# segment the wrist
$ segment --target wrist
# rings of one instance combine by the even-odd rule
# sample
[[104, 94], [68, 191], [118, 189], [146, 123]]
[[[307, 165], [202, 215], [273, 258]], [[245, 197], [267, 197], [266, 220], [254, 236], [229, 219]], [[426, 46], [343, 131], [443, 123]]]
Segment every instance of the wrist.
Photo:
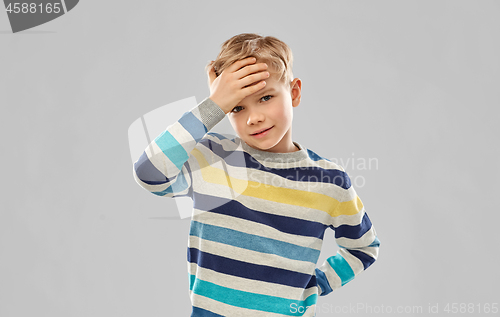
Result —
[[223, 103], [216, 98], [215, 98], [212, 96], [210, 96], [209, 99], [210, 99], [218, 106], [219, 106], [224, 113], [227, 114], [232, 110], [230, 108]]

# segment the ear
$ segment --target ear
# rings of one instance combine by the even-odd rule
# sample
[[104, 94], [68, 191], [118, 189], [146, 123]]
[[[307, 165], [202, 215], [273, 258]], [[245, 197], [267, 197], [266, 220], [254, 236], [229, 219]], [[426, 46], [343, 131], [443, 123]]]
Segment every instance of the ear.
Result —
[[291, 89], [290, 94], [291, 92], [292, 105], [293, 107], [297, 107], [300, 103], [301, 99], [301, 81], [299, 78], [295, 78], [290, 85]]

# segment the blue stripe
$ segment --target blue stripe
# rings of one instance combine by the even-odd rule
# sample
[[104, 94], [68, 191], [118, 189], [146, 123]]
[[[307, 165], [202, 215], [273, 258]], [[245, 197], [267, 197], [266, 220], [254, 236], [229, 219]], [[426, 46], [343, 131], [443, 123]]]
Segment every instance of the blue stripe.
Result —
[[335, 271], [340, 278], [342, 283], [341, 282], [342, 287], [344, 285], [353, 279], [355, 275], [352, 269], [348, 263], [341, 255], [337, 253], [335, 256], [330, 256], [327, 260], [330, 265]]
[[[207, 297], [220, 302], [237, 307], [291, 316], [302, 316], [305, 310], [305, 307], [315, 305], [317, 301], [317, 294], [313, 294], [311, 295], [303, 301], [296, 300], [292, 300], [275, 296], [266, 295], [237, 290], [231, 288], [225, 287], [206, 281], [197, 278], [191, 274], [190, 289], [196, 294]], [[300, 306], [304, 307], [301, 313], [296, 308]]]
[[306, 289], [310, 287], [315, 287], [317, 284], [315, 275], [311, 275], [270, 266], [255, 264], [236, 260], [216, 255], [201, 251], [195, 248], [188, 248], [188, 262], [195, 263], [200, 267], [208, 269], [225, 274], [234, 276], [284, 285]]
[[300, 246], [290, 243], [246, 233], [231, 229], [202, 223], [195, 221], [191, 221], [190, 235], [199, 237], [203, 239], [221, 243], [259, 252], [278, 255], [285, 258], [316, 263], [321, 251], [319, 250]]
[[362, 251], [356, 250], [347, 249], [347, 251], [357, 258], [363, 263], [364, 269], [365, 270], [372, 264], [375, 262], [375, 259]]
[[220, 315], [204, 309], [197, 307], [193, 306], [192, 308], [192, 312], [191, 317], [225, 317], [221, 315]]
[[191, 112], [187, 112], [183, 114], [183, 115], [178, 121], [191, 135], [196, 142], [197, 143], [204, 137], [207, 132], [207, 129], [203, 123]]
[[315, 270], [317, 283], [320, 287], [322, 291], [320, 295], [320, 296], [324, 296], [332, 292], [332, 289], [324, 272], [316, 268]]
[[325, 159], [323, 158], [314, 152], [308, 149], [307, 150], [307, 151], [309, 158], [313, 160], [314, 161], [319, 161]]
[[201, 210], [230, 216], [266, 225], [282, 232], [297, 235], [313, 237], [323, 239], [325, 230], [327, 225], [317, 222], [263, 212], [253, 209], [247, 207], [238, 201], [202, 194], [195, 192], [193, 197], [194, 203], [194, 208]]
[[[340, 170], [334, 169], [324, 169], [317, 166], [288, 168], [272, 168], [266, 167], [248, 153], [243, 151], [227, 151], [218, 143], [208, 139], [203, 139], [200, 143], [208, 148], [224, 160], [228, 165], [236, 167], [241, 167], [263, 171], [286, 178], [290, 181], [312, 182], [327, 183], [334, 184], [348, 190], [351, 185], [350, 179], [346, 173]], [[230, 155], [236, 152], [239, 152], [238, 155]], [[244, 156], [244, 161], [240, 160]]]
[[366, 212], [365, 213], [360, 224], [352, 226], [350, 225], [341, 225], [337, 227], [332, 227], [335, 232], [335, 239], [342, 238], [357, 239], [361, 238], [364, 234], [370, 230], [372, 226], [372, 224]]
[[189, 158], [188, 154], [183, 147], [174, 137], [170, 132], [166, 130], [161, 134], [154, 140], [163, 153], [168, 157], [179, 170], [183, 167], [182, 166]]

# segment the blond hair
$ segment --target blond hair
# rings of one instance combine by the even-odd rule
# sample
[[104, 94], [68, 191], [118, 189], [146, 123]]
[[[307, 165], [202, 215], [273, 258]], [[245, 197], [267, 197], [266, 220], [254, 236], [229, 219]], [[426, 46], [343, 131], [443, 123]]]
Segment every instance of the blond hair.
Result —
[[[221, 45], [221, 50], [213, 64], [216, 76], [219, 76], [224, 70], [235, 62], [249, 57], [253, 57], [257, 58], [257, 62], [266, 62], [270, 73], [276, 75], [279, 82], [290, 85], [293, 79], [293, 74], [292, 70], [293, 62], [293, 57], [292, 52], [288, 45], [273, 36], [263, 36], [253, 33], [244, 33], [231, 37]], [[207, 72], [211, 66], [211, 62], [205, 67]]]

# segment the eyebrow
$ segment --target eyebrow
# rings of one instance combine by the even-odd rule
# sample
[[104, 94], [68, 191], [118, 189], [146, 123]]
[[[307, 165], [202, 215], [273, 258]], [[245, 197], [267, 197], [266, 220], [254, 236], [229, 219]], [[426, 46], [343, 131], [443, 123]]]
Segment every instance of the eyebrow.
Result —
[[272, 92], [276, 93], [278, 91], [274, 90], [276, 89], [272, 87], [269, 87], [265, 88], [256, 92], [258, 96], [259, 96], [265, 93]]

